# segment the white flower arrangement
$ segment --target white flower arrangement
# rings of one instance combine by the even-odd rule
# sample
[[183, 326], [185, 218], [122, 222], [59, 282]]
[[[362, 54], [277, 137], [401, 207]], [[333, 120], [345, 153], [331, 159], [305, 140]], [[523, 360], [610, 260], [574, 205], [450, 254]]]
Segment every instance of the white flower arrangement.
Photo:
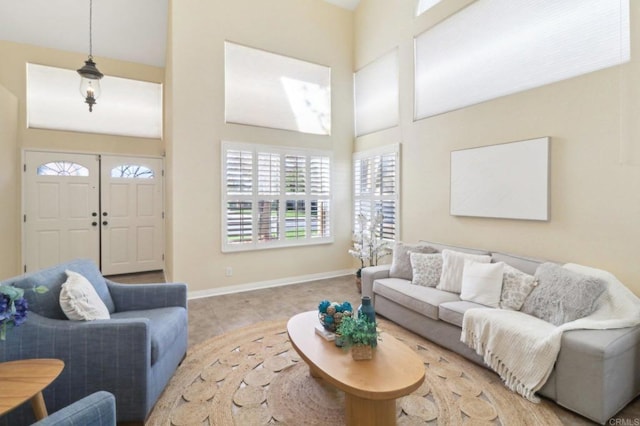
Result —
[[381, 259], [391, 253], [389, 242], [384, 240], [376, 235], [376, 230], [380, 228], [384, 218], [380, 211], [369, 221], [366, 216], [362, 213], [358, 215], [357, 220], [360, 227], [360, 231], [353, 234], [353, 247], [348, 251], [350, 255], [359, 259], [361, 263], [361, 266], [356, 276], [360, 276], [361, 269], [368, 266], [376, 266]]

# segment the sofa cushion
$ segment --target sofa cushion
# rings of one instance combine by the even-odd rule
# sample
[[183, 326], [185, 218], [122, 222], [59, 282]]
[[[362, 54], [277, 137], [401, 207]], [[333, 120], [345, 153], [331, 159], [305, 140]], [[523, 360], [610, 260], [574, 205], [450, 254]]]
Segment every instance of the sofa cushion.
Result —
[[505, 264], [503, 262], [493, 263], [481, 263], [469, 260], [465, 260], [464, 265], [460, 298], [463, 300], [477, 303], [496, 308], [499, 306], [503, 281], [503, 273]]
[[505, 263], [503, 278], [503, 282], [500, 305], [500, 308], [512, 310], [520, 310], [524, 302], [533, 289], [537, 284], [535, 277], [519, 270]]
[[78, 273], [68, 270], [66, 272], [68, 278], [62, 285], [60, 296], [60, 305], [64, 313], [71, 320], [84, 321], [90, 321], [100, 319], [109, 319], [110, 317], [108, 310], [104, 303], [100, 298], [94, 288], [85, 277]]
[[408, 244], [401, 242], [396, 242], [393, 251], [392, 263], [389, 272], [389, 276], [393, 278], [400, 278], [408, 280], [412, 280], [412, 269], [410, 261], [410, 252], [419, 253], [435, 253], [436, 249], [424, 244]]
[[186, 333], [187, 325], [186, 310], [181, 307], [167, 307], [153, 309], [133, 311], [118, 312], [111, 315], [111, 319], [119, 319], [142, 318], [149, 320], [149, 328], [151, 347], [151, 365], [154, 365], [173, 345], [176, 338]]
[[466, 253], [446, 249], [442, 251], [443, 259], [443, 264], [441, 277], [437, 289], [457, 293], [461, 293], [462, 282], [462, 278], [465, 260], [470, 260], [482, 263], [489, 263], [492, 258], [488, 255], [478, 255]]
[[66, 270], [70, 270], [78, 273], [85, 277], [92, 285], [110, 313], [115, 312], [115, 307], [104, 278], [95, 263], [88, 259], [79, 259], [60, 264], [31, 273], [26, 274], [16, 279], [14, 286], [27, 290], [37, 286], [44, 286], [48, 291], [44, 293], [37, 293], [33, 291], [25, 291], [25, 297], [29, 305], [29, 310], [48, 318], [57, 319], [68, 319], [60, 306], [59, 300], [62, 285], [67, 279]]
[[430, 287], [436, 287], [439, 282], [441, 274], [443, 261], [441, 253], [433, 253], [429, 254], [425, 253], [417, 253], [411, 252], [410, 257], [413, 274], [412, 284]]
[[460, 300], [457, 294], [438, 290], [434, 288], [413, 285], [410, 281], [394, 278], [376, 280], [373, 287], [374, 295], [379, 295], [435, 320], [439, 319], [438, 308], [440, 304], [452, 301]]
[[523, 312], [534, 316], [557, 326], [589, 315], [597, 308], [598, 300], [607, 287], [604, 280], [572, 271], [552, 263], [544, 263], [537, 269], [535, 277], [539, 281], [537, 285], [526, 299], [521, 310]]
[[439, 318], [444, 321], [462, 328], [464, 314], [468, 309], [482, 308], [491, 309], [490, 307], [472, 302], [468, 301], [456, 301], [443, 303], [439, 307]]

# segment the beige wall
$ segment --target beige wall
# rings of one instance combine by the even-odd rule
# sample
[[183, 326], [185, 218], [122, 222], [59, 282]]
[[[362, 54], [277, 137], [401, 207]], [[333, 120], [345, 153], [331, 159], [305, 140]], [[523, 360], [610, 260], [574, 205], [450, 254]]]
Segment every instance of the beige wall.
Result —
[[[26, 128], [26, 62], [70, 69], [78, 69], [86, 59], [86, 55], [3, 41], [0, 41], [0, 82], [19, 99], [18, 141], [20, 148], [26, 148], [54, 150], [63, 150], [77, 152], [130, 154], [137, 155], [162, 155], [164, 151], [163, 141], [159, 139], [151, 139], [73, 132], [55, 131]], [[103, 58], [98, 55], [94, 58], [100, 70], [106, 75], [163, 83], [164, 79], [164, 69], [145, 65]], [[78, 98], [81, 103], [83, 99], [78, 92]], [[98, 105], [93, 113], [99, 113]]]
[[0, 279], [16, 275], [20, 272], [20, 231], [19, 215], [14, 214], [16, 207], [19, 203], [18, 178], [18, 161], [17, 138], [18, 116], [18, 98], [0, 84], [0, 198], [1, 202], [0, 215], [0, 234], [2, 242], [0, 246]]
[[[355, 70], [360, 68], [395, 47], [399, 46], [400, 68], [400, 126], [356, 139], [356, 150], [397, 142], [402, 142], [402, 239], [406, 241], [425, 239], [510, 252], [564, 262], [574, 262], [609, 270], [636, 293], [640, 295], [640, 165], [639, 130], [640, 50], [640, 3], [632, 2], [632, 63], [619, 66], [437, 116], [413, 122], [413, 38], [471, 1], [445, 0], [419, 18], [414, 18], [415, 0], [363, 0], [355, 13]], [[449, 157], [452, 150], [532, 138], [551, 135], [551, 220], [543, 222], [454, 217], [449, 214]]]
[[[21, 263], [21, 233], [19, 219], [22, 211], [21, 202], [21, 179], [20, 166], [23, 149], [37, 149], [86, 153], [104, 153], [159, 156], [164, 155], [164, 142], [159, 139], [151, 139], [35, 129], [26, 129], [26, 62], [71, 69], [75, 69], [82, 65], [86, 55], [3, 41], [0, 42], [0, 84], [18, 100], [15, 121], [15, 139], [3, 141], [1, 151], [11, 150], [17, 154], [11, 157], [2, 156], [3, 172], [11, 171], [10, 182], [15, 185], [16, 197], [15, 201], [8, 202], [4, 192], [0, 189], [3, 211], [0, 215], [0, 229], [14, 229], [17, 234], [15, 245], [9, 245]], [[101, 71], [107, 75], [163, 83], [165, 69], [161, 68], [102, 58], [96, 55], [95, 59]], [[13, 275], [19, 271], [5, 272], [0, 266], [0, 278]], [[0, 114], [0, 120], [6, 120], [4, 109]], [[100, 109], [96, 107], [93, 113], [98, 114]], [[78, 92], [78, 103], [83, 101]], [[3, 186], [9, 174], [2, 179]]]
[[[172, 127], [167, 137], [167, 151], [171, 154], [169, 184], [172, 188], [171, 274], [172, 279], [187, 282], [191, 291], [326, 273], [352, 268], [354, 264], [347, 253], [350, 242], [351, 214], [350, 163], [353, 139], [352, 96], [353, 13], [319, 0], [244, 1], [240, 2], [180, 0], [172, 2], [171, 24], [172, 28], [170, 63], [167, 67], [172, 81], [166, 85], [170, 90]], [[222, 140], [329, 149], [333, 151], [334, 225], [335, 243], [327, 245], [286, 248], [227, 254], [221, 252], [220, 144]], [[328, 66], [332, 68], [332, 105], [333, 127], [331, 136], [306, 135], [293, 132], [224, 123], [224, 45], [225, 40]], [[225, 277], [226, 266], [233, 267], [233, 277]]]

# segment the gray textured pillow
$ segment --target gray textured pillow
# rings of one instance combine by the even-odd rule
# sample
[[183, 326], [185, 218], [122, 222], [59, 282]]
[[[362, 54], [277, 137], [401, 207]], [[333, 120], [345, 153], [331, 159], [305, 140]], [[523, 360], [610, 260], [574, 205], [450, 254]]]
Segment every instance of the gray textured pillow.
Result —
[[410, 280], [413, 278], [412, 269], [409, 252], [420, 253], [435, 253], [438, 251], [431, 246], [420, 244], [411, 245], [401, 242], [397, 242], [394, 247], [392, 263], [390, 268], [389, 275], [392, 278], [400, 278]]
[[564, 268], [559, 265], [551, 263], [544, 263], [538, 267], [535, 274], [538, 284], [526, 299], [522, 307], [521, 311], [551, 323], [557, 326], [589, 315], [594, 312], [597, 307], [599, 298], [605, 290], [607, 285], [604, 280], [598, 278], [577, 273]]
[[504, 269], [503, 282], [500, 305], [500, 308], [511, 310], [520, 310], [527, 297], [537, 284], [535, 277], [525, 273], [505, 263]]
[[410, 260], [412, 267], [413, 274], [412, 283], [413, 284], [429, 287], [436, 287], [439, 282], [441, 274], [443, 261], [441, 253], [420, 253], [410, 252]]

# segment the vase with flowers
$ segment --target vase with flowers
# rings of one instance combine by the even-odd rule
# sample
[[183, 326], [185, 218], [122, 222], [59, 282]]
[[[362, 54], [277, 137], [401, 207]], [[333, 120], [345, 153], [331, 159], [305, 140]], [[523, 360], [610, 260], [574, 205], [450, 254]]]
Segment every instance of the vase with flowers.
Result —
[[[24, 290], [10, 285], [0, 285], [0, 340], [5, 341], [8, 329], [19, 326], [26, 321], [27, 315], [28, 305], [27, 301], [24, 297]], [[42, 293], [48, 291], [44, 286], [33, 287], [33, 292]]]
[[391, 253], [391, 249], [389, 246], [389, 242], [381, 238], [384, 218], [380, 210], [369, 220], [365, 214], [360, 213], [357, 218], [358, 230], [353, 233], [353, 247], [349, 250], [349, 254], [360, 260], [360, 267], [356, 273], [356, 286], [361, 293], [361, 272], [363, 268], [370, 266], [376, 266], [381, 259]]

